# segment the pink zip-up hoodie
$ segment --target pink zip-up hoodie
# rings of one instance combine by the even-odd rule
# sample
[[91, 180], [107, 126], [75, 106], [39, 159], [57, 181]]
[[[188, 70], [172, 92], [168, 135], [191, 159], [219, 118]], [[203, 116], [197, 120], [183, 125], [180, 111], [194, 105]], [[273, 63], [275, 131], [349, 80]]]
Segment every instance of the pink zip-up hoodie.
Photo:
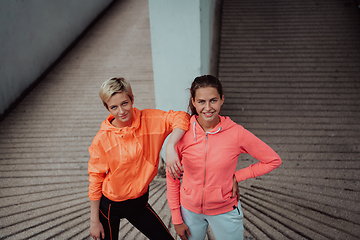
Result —
[[[190, 120], [190, 128], [178, 143], [177, 148], [178, 154], [184, 170], [182, 183], [180, 188], [180, 179], [173, 179], [167, 172], [167, 193], [168, 203], [171, 210], [173, 223], [180, 224], [183, 222], [180, 209], [180, 204], [186, 209], [199, 214], [216, 215], [234, 210], [233, 206], [237, 206], [237, 198], [232, 198], [233, 176], [235, 175], [238, 182], [243, 181], [249, 178], [254, 178], [268, 173], [281, 165], [281, 160], [278, 154], [269, 146], [243, 127], [235, 123], [228, 117], [220, 116], [220, 123], [209, 132], [205, 132], [195, 119], [199, 116], [193, 115]], [[241, 170], [235, 172], [238, 156], [242, 153], [247, 153], [260, 161]]]

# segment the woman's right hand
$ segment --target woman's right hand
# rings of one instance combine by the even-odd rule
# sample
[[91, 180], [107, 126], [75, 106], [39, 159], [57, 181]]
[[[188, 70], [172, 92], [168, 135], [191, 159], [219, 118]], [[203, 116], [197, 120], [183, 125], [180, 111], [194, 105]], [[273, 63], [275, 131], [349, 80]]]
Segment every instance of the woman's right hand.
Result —
[[91, 237], [95, 240], [100, 240], [105, 238], [105, 234], [104, 229], [100, 221], [101, 220], [91, 220], [90, 223], [90, 233]]
[[166, 149], [166, 164], [167, 170], [171, 177], [175, 179], [180, 179], [182, 175], [182, 167], [181, 165], [177, 154], [175, 148], [168, 145]]
[[166, 160], [167, 170], [171, 177], [175, 179], [177, 178], [180, 179], [182, 174], [182, 167], [179, 158], [175, 149], [176, 145], [185, 133], [185, 130], [183, 130], [179, 128], [175, 128], [172, 132], [169, 138], [168, 142], [166, 146]]
[[238, 202], [240, 198], [240, 192], [237, 180], [234, 174], [233, 179], [233, 187], [232, 194], [232, 198], [236, 197], [237, 199]]
[[184, 240], [188, 240], [187, 236], [185, 235], [191, 236], [191, 235], [190, 231], [188, 227], [185, 223], [180, 223], [182, 224], [177, 224], [175, 225], [174, 223], [175, 230], [178, 235], [179, 235], [180, 239]]

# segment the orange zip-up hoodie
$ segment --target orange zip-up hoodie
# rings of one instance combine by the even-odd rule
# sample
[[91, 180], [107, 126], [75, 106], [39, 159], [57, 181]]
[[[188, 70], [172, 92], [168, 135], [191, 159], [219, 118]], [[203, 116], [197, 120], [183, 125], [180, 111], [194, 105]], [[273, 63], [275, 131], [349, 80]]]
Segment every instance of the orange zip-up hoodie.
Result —
[[[237, 206], [237, 198], [232, 198], [233, 176], [235, 175], [238, 182], [243, 181], [249, 178], [254, 178], [268, 173], [281, 165], [281, 160], [277, 153], [253, 134], [227, 117], [220, 116], [220, 123], [209, 132], [205, 132], [195, 119], [199, 116], [193, 115], [190, 120], [191, 125], [189, 129], [178, 143], [177, 148], [180, 160], [183, 166], [183, 180], [180, 187], [180, 180], [174, 179], [167, 173], [167, 191], [168, 203], [171, 210], [173, 223], [180, 224], [183, 222], [180, 208], [180, 204], [186, 209], [199, 214], [214, 215], [221, 214], [233, 210], [233, 205]], [[235, 172], [238, 158], [241, 153], [247, 153], [260, 161]]]
[[158, 170], [159, 154], [164, 141], [174, 128], [179, 128], [188, 131], [189, 121], [189, 115], [184, 112], [171, 110], [167, 112], [160, 110], [149, 109], [141, 110], [134, 108], [134, 113], [131, 127], [118, 128], [114, 127], [110, 122], [115, 118], [110, 114], [102, 124], [100, 129], [89, 148], [90, 158], [88, 165], [89, 180], [90, 182], [88, 195], [91, 200], [95, 201], [100, 199], [103, 193], [109, 199], [113, 201], [122, 201], [137, 198], [143, 195], [147, 190], [150, 183], [156, 175]]

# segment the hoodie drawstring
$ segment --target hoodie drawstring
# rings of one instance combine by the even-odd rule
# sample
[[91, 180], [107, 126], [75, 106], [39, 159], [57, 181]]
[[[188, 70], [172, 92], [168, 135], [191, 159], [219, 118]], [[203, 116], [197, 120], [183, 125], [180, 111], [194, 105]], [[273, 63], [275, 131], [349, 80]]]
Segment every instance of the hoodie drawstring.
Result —
[[221, 131], [222, 128], [220, 126], [216, 132], [206, 132], [209, 134], [215, 134]]
[[193, 123], [193, 131], [195, 142], [197, 141], [196, 136], [195, 128], [196, 122], [195, 120]]
[[[195, 125], [196, 127], [196, 121], [194, 121], [193, 124], [193, 131], [195, 142], [197, 141], [196, 134], [196, 130]], [[220, 126], [216, 132], [206, 132], [206, 134], [215, 134], [221, 131], [222, 128]]]

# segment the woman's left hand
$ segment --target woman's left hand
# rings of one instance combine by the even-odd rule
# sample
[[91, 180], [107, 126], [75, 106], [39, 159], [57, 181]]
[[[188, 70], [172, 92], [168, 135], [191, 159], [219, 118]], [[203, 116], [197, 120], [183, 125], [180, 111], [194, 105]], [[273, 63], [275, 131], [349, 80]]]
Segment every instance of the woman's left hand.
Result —
[[240, 193], [237, 180], [234, 174], [233, 179], [233, 185], [232, 198], [237, 197], [237, 201], [239, 201], [240, 195]]

